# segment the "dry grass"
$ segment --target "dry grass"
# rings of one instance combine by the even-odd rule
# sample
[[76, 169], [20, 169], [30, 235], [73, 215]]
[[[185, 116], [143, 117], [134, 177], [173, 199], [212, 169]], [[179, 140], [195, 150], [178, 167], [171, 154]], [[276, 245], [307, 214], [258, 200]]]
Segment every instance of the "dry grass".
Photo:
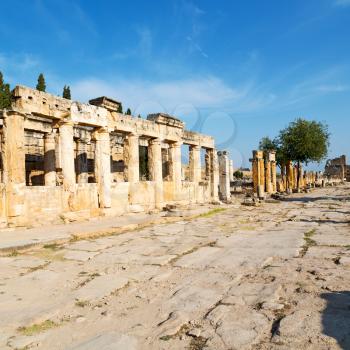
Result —
[[46, 320], [40, 323], [36, 324], [34, 324], [29, 326], [23, 327], [18, 328], [18, 331], [22, 334], [27, 336], [31, 336], [48, 330], [54, 328], [58, 327], [60, 324], [53, 322], [55, 321], [50, 320]]
[[225, 208], [217, 208], [213, 209], [205, 213], [200, 214], [196, 217], [205, 218], [210, 217], [226, 210], [228, 209]]

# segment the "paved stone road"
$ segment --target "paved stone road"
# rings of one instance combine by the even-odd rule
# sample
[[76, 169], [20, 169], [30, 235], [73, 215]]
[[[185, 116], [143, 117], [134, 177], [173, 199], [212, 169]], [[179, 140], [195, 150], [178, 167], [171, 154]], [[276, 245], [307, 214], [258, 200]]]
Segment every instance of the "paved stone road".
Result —
[[230, 208], [217, 214], [192, 220], [154, 226], [133, 232], [90, 240], [80, 240], [62, 245], [52, 245], [0, 258], [0, 349], [67, 349], [71, 350], [150, 349], [350, 349], [350, 186], [320, 189], [308, 194], [291, 196], [288, 202], [266, 203], [259, 207]]

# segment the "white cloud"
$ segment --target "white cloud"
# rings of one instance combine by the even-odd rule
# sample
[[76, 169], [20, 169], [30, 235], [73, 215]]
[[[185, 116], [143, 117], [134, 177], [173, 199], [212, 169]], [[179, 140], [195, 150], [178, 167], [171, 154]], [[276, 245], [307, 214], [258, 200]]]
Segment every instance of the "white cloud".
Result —
[[348, 90], [349, 88], [348, 86], [339, 84], [335, 85], [328, 85], [324, 84], [326, 85], [321, 85], [316, 87], [315, 90], [321, 92], [327, 93], [338, 92], [343, 92]]
[[187, 105], [194, 108], [232, 111], [241, 112], [259, 109], [263, 106], [272, 102], [275, 98], [273, 94], [260, 95], [254, 89], [254, 84], [246, 84], [237, 88], [231, 87], [218, 78], [210, 76], [205, 78], [189, 79], [157, 82], [138, 80], [131, 81], [125, 80], [106, 81], [94, 78], [89, 78], [81, 80], [72, 85], [72, 91], [75, 98], [82, 101], [86, 101], [94, 97], [105, 95], [118, 100], [122, 102], [125, 108], [131, 107], [134, 112], [143, 114], [162, 111], [170, 113], [179, 110], [179, 106]]
[[125, 60], [134, 57], [141, 58], [139, 57], [148, 58], [152, 55], [153, 42], [153, 38], [152, 31], [147, 27], [140, 27], [136, 28], [136, 32], [138, 39], [134, 44], [127, 48], [122, 50], [117, 51], [110, 56], [111, 60]]
[[193, 41], [191, 37], [189, 36], [185, 37], [190, 44], [190, 47], [191, 51], [198, 51], [204, 58], [208, 58], [208, 54], [205, 52], [203, 50], [199, 44]]
[[343, 7], [350, 6], [350, 0], [335, 0], [334, 5], [337, 6], [341, 6]]
[[0, 53], [0, 63], [2, 67], [8, 70], [13, 71], [25, 71], [32, 68], [37, 67], [40, 63], [38, 58], [33, 55], [29, 53], [10, 55], [8, 55]]

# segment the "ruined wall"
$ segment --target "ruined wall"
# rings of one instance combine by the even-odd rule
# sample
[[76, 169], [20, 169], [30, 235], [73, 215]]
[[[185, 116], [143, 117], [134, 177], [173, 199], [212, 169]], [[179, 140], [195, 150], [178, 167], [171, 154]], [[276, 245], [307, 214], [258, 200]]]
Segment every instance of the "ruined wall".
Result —
[[350, 181], [350, 176], [348, 168], [346, 161], [346, 157], [347, 156], [343, 155], [337, 158], [327, 160], [324, 173], [326, 177], [336, 177], [342, 180], [343, 180], [345, 177], [347, 181]]
[[[129, 212], [147, 211], [161, 208], [168, 203], [206, 203], [218, 198], [218, 170], [214, 139], [209, 136], [184, 130], [185, 125], [181, 120], [163, 113], [151, 114], [145, 119], [136, 118], [117, 113], [119, 102], [106, 97], [102, 97], [91, 100], [89, 104], [72, 101], [21, 86], [14, 88], [12, 110], [0, 114], [0, 143], [1, 147], [0, 180], [4, 182], [1, 188], [0, 209], [0, 223], [14, 225], [35, 225], [47, 222], [57, 222], [87, 218], [99, 215], [118, 215]], [[190, 163], [186, 167], [189, 178], [185, 182], [182, 177], [181, 144], [188, 144]], [[205, 163], [201, 165], [201, 152], [204, 152]]]

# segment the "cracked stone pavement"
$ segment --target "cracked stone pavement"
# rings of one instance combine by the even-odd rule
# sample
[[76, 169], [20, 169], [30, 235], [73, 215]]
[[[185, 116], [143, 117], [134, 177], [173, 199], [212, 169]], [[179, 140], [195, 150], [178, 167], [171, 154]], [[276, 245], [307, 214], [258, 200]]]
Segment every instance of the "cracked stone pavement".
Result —
[[53, 244], [0, 257], [0, 349], [66, 349], [70, 350], [151, 349], [350, 349], [350, 185], [315, 190], [307, 194], [294, 194], [285, 201], [264, 204], [258, 207], [233, 206], [215, 215], [149, 227], [136, 231], [88, 240], [79, 240], [60, 245]]

